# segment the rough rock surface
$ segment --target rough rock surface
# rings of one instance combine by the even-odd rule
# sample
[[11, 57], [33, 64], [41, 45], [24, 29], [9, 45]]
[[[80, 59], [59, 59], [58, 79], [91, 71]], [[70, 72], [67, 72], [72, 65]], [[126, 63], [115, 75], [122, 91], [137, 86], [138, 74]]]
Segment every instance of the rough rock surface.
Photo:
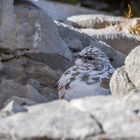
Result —
[[1, 116], [4, 117], [11, 115], [15, 113], [22, 112], [26, 112], [27, 110], [27, 109], [23, 107], [16, 102], [15, 101], [11, 101], [8, 105], [3, 108], [0, 113]]
[[30, 85], [23, 86], [11, 80], [7, 80], [3, 79], [0, 85], [0, 108], [3, 107], [4, 104], [7, 100], [8, 99], [12, 97], [12, 96], [16, 96], [24, 98], [28, 98], [28, 99], [33, 101], [37, 103], [47, 102], [48, 101], [46, 97], [42, 95], [34, 88]]
[[[62, 57], [58, 55], [53, 54], [34, 53], [31, 51], [27, 53], [28, 52], [22, 51], [23, 56], [19, 53], [21, 52], [19, 51], [15, 53], [10, 52], [6, 55], [2, 53], [1, 54], [0, 72], [0, 76], [1, 84], [0, 82], [1, 90], [1, 95], [0, 104], [1, 106], [4, 102], [6, 100], [12, 96], [17, 96], [27, 98], [39, 103], [40, 102], [53, 100], [58, 98], [56, 92], [56, 84], [58, 80], [61, 75], [70, 65], [68, 61]], [[28, 97], [24, 95], [26, 94], [28, 90]], [[10, 87], [8, 89], [7, 87], [10, 83]], [[24, 91], [22, 87], [26, 87]], [[43, 97], [45, 100], [43, 101]], [[2, 93], [4, 92], [5, 94]]]
[[41, 9], [46, 13], [50, 15], [53, 19], [61, 21], [66, 20], [66, 18], [74, 15], [85, 14], [98, 14], [96, 13], [100, 14], [99, 13], [103, 14], [103, 13], [107, 15], [108, 13], [103, 12], [91, 9], [80, 7], [78, 4], [77, 6], [66, 4], [61, 3], [52, 1], [44, 0], [27, 0], [33, 3]]
[[84, 33], [83, 34], [80, 30], [66, 24], [56, 21], [55, 22], [56, 24], [60, 35], [62, 38], [68, 45], [70, 49], [78, 50], [78, 51], [82, 49], [87, 46], [88, 46], [94, 41], [96, 40], [94, 39], [93, 39]]
[[69, 17], [67, 19], [68, 23], [72, 25], [73, 27], [80, 28], [93, 28], [95, 29], [104, 28], [112, 24], [112, 25], [121, 23], [122, 22], [126, 19], [122, 17], [118, 17], [117, 15], [117, 17], [109, 15], [99, 14], [91, 14], [89, 15], [80, 15]]
[[77, 52], [90, 45], [93, 45], [102, 50], [112, 62], [112, 64], [115, 68], [118, 67], [122, 66], [124, 62], [125, 58], [125, 55], [117, 51], [116, 51], [104, 42], [100, 41], [98, 41], [92, 38], [86, 34], [82, 32], [81, 31], [81, 30], [74, 28], [73, 27], [59, 22], [54, 22], [57, 24], [58, 30], [60, 34], [60, 35], [67, 44], [68, 44], [69, 48], [75, 52]]
[[[13, 106], [14, 103], [19, 105], [20, 106], [29, 106], [34, 105], [37, 103], [33, 101], [28, 99], [29, 98], [22, 98], [17, 96], [13, 96], [7, 100], [4, 105], [6, 108], [7, 104], [9, 107], [9, 103], [11, 107], [11, 104]], [[12, 101], [12, 104], [11, 103]], [[14, 109], [14, 108], [13, 107], [13, 109]]]
[[129, 77], [131, 81], [137, 89], [140, 89], [140, 46], [139, 46], [133, 50], [132, 51], [128, 56], [125, 61], [125, 65], [126, 73], [127, 71]]
[[122, 67], [117, 69], [114, 73], [111, 79], [110, 83], [111, 93], [114, 95], [126, 95], [130, 93], [131, 91], [135, 89], [134, 85], [131, 82], [126, 71], [125, 72], [125, 68], [124, 66]]
[[128, 139], [139, 139], [140, 137], [139, 133], [140, 129], [134, 129], [137, 128], [139, 124], [139, 113], [140, 107], [139, 102], [140, 98], [140, 94], [139, 93], [134, 95], [129, 95], [125, 97], [111, 97], [113, 96], [107, 97], [102, 97], [104, 96], [92, 98], [88, 98], [72, 101], [71, 104], [75, 106], [75, 107], [83, 112], [88, 113], [86, 112], [91, 113], [92, 116], [96, 118], [101, 125], [102, 128], [104, 132], [104, 136], [98, 136], [97, 139], [109, 139], [113, 140]]
[[37, 103], [47, 102], [58, 98], [57, 95], [55, 86], [60, 76], [66, 69], [70, 67], [71, 63], [70, 61], [72, 57], [71, 53], [68, 47], [61, 38], [58, 32], [56, 25], [50, 17], [35, 6], [23, 0], [20, 4], [14, 3], [14, 6], [12, 0], [2, 0], [0, 3], [0, 64], [0, 108], [2, 108], [7, 100], [12, 98], [13, 96], [17, 96], [22, 98], [26, 98], [31, 101]]
[[[128, 55], [131, 50], [136, 46], [140, 44], [140, 37], [128, 33], [128, 30], [126, 33], [120, 30], [126, 27], [130, 29], [135, 25], [131, 25], [134, 24], [136, 20], [138, 22], [139, 19], [129, 19], [131, 20], [122, 17], [118, 17], [102, 15], [77, 15], [79, 16], [74, 16], [70, 17], [67, 19], [69, 24], [73, 25], [75, 27], [81, 28], [81, 32], [85, 33], [91, 37], [95, 39], [98, 39], [104, 41], [116, 50], [121, 52], [125, 54], [126, 55]], [[83, 29], [84, 28], [86, 29]]]
[[59, 139], [57, 140], [65, 139], [69, 139], [73, 140], [80, 139], [80, 140], [103, 139], [119, 140], [124, 138], [127, 139], [139, 139], [140, 137], [139, 129], [140, 121], [139, 115], [140, 109], [140, 94], [135, 94], [137, 95], [116, 98], [111, 96], [103, 96], [93, 97], [75, 100], [68, 102], [63, 100], [50, 103], [44, 104], [28, 107], [26, 107], [27, 111], [21, 112], [14, 114], [10, 114], [5, 117], [0, 116], [0, 138], [4, 140], [12, 140], [16, 139], [20, 140], [29, 139], [27, 140], [38, 139], [53, 139], [51, 140]]
[[[58, 102], [54, 102], [47, 104], [43, 104], [39, 106], [34, 106], [30, 108], [28, 108], [28, 112], [26, 113], [18, 113], [17, 116], [13, 115], [10, 117], [4, 118], [0, 118], [1, 122], [3, 119], [3, 123], [0, 128], [0, 133], [1, 138], [6, 139], [10, 138], [11, 139], [16, 139], [14, 138], [23, 139], [40, 139], [44, 138], [49, 139], [83, 139], [91, 135], [93, 135], [100, 134], [102, 131], [97, 121], [92, 118], [89, 113], [84, 114], [86, 113], [81, 112], [75, 108], [72, 107], [68, 102], [64, 101], [56, 101]], [[11, 128], [8, 127], [11, 125], [13, 124], [12, 130], [12, 135], [9, 133], [7, 136], [7, 132], [1, 131], [2, 129], [5, 130], [9, 131]], [[6, 127], [5, 123], [6, 123], [10, 125]], [[21, 131], [19, 131], [19, 126], [20, 128], [22, 127]], [[9, 124], [9, 120], [11, 122], [13, 123], [11, 124]], [[73, 117], [73, 115], [76, 115], [76, 118]], [[24, 126], [27, 126], [28, 123], [28, 127], [25, 128]], [[83, 120], [82, 122], [77, 120]], [[17, 134], [14, 132], [18, 132]], [[44, 120], [45, 117], [45, 122]]]
[[113, 95], [125, 95], [131, 93], [135, 91], [140, 91], [140, 46], [137, 46], [136, 48], [132, 50], [130, 54], [126, 57], [125, 64], [124, 66], [116, 70], [113, 75], [111, 79], [110, 84], [111, 91]]
[[[64, 20], [69, 16], [75, 15], [83, 12], [92, 14], [94, 11], [89, 12], [89, 10], [82, 9], [72, 6], [68, 6], [59, 4], [55, 5], [51, 2], [42, 0], [16, 0], [13, 6], [13, 0], [0, 0], [0, 139], [5, 140], [95, 140], [125, 140], [140, 140], [140, 60], [140, 46], [134, 49], [129, 55], [124, 62], [125, 55], [114, 50], [113, 47], [118, 50], [127, 54], [136, 44], [140, 44], [138, 40], [132, 35], [128, 35], [121, 33], [117, 34], [114, 30], [112, 34], [112, 27], [98, 30], [96, 29], [89, 29], [90, 22], [86, 25], [87, 18], [82, 26], [89, 28], [87, 29], [78, 29], [56, 21], [55, 23], [46, 13], [51, 13], [54, 19]], [[61, 100], [53, 101], [59, 98], [56, 89], [56, 84], [62, 73], [71, 66], [72, 54], [69, 49], [70, 48], [74, 55], [89, 45], [94, 45], [103, 51], [108, 57], [112, 64], [116, 68], [121, 66], [124, 64], [124, 66], [116, 70], [111, 80], [110, 86], [112, 90], [112, 95], [127, 95], [125, 96], [98, 96], [90, 97], [69, 101]], [[118, 23], [120, 19], [111, 19], [106, 17], [106, 19], [95, 20], [94, 26], [96, 27], [98, 22], [101, 22], [99, 26], [110, 23]], [[113, 45], [106, 45], [107, 42]], [[37, 5], [35, 6], [32, 2], [33, 2]], [[63, 11], [65, 14], [61, 15]], [[95, 39], [101, 39], [98, 41]]]
[[123, 33], [122, 32], [118, 32], [114, 29], [115, 28], [111, 26], [106, 28], [100, 29], [88, 29], [90, 28], [85, 29], [81, 29], [82, 32], [85, 33], [91, 37], [95, 39], [98, 39], [103, 41], [110, 45], [112, 48], [126, 55], [128, 55], [132, 49], [134, 49], [138, 44], [139, 46], [140, 42], [139, 38], [136, 37], [132, 35]]
[[1, 47], [13, 49], [20, 48], [32, 48], [37, 49], [43, 52], [49, 53], [53, 53], [58, 54], [64, 56], [70, 60], [72, 60], [72, 56], [70, 51], [68, 47], [60, 37], [56, 26], [52, 19], [38, 8], [34, 6], [26, 4], [17, 5], [13, 6], [13, 0], [2, 0], [0, 7], [1, 11], [1, 15], [0, 36], [0, 43]]

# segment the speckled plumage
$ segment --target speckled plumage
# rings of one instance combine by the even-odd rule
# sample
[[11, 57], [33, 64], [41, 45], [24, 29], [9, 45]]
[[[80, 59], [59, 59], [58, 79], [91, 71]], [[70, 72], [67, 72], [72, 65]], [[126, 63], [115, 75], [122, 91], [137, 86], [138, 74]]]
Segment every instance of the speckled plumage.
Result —
[[105, 54], [100, 50], [94, 46], [89, 46], [84, 49], [78, 54], [79, 58], [75, 60], [75, 65], [70, 68], [63, 74], [58, 82], [58, 90], [59, 98], [64, 98], [69, 100], [75, 98], [83, 97], [87, 96], [102, 95], [106, 95], [110, 94], [109, 85], [109, 81], [112, 74], [114, 70], [114, 68], [113, 68]]

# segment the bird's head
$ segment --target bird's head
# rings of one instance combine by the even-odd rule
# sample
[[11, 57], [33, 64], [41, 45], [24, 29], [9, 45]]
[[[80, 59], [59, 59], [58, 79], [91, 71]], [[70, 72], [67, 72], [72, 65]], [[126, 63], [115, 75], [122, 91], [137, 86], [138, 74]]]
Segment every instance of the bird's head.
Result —
[[81, 65], [84, 64], [95, 64], [102, 61], [108, 61], [108, 60], [105, 54], [103, 53], [105, 52], [103, 52], [95, 46], [91, 46], [87, 47], [81, 51], [78, 55], [78, 59], [75, 61], [75, 64]]

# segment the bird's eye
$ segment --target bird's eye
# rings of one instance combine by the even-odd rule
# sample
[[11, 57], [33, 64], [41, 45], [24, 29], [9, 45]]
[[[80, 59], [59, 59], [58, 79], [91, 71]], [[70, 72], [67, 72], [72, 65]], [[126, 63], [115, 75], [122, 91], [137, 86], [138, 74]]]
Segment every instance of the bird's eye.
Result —
[[92, 57], [88, 56], [87, 58], [88, 60], [92, 60]]

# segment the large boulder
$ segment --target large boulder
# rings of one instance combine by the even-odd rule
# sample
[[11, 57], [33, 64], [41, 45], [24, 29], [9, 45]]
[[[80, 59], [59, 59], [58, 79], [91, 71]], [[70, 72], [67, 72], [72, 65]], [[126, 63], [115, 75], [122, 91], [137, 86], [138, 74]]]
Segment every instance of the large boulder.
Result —
[[[100, 125], [103, 130], [103, 135], [98, 135], [96, 138], [98, 139], [96, 140], [103, 139], [119, 140], [126, 139], [133, 139], [138, 140], [140, 137], [140, 132], [139, 134], [140, 129], [138, 127], [138, 126], [140, 123], [139, 117], [140, 105], [140, 95], [139, 93], [135, 95], [132, 95], [132, 94], [125, 97], [112, 97], [114, 96], [104, 97], [104, 96], [81, 99], [73, 101], [70, 103], [73, 105], [82, 112], [89, 113], [93, 116], [93, 118], [97, 119]], [[137, 128], [138, 128], [138, 129], [134, 129]]]
[[89, 14], [87, 15], [80, 15], [72, 16], [67, 18], [67, 23], [71, 24], [73, 27], [80, 28], [96, 28], [94, 29], [104, 28], [110, 25], [118, 24], [124, 21], [126, 19], [122, 17], [118, 17], [117, 15], [117, 17], [109, 15], [99, 14]]
[[47, 104], [44, 104], [36, 106], [30, 107], [27, 112], [22, 112], [8, 117], [2, 118], [1, 116], [0, 121], [1, 124], [0, 129], [0, 137], [4, 140], [13, 140], [17, 138], [19, 139], [17, 140], [30, 139], [28, 140], [35, 139], [53, 139], [51, 140], [59, 139], [57, 140], [64, 139], [72, 139], [70, 140], [79, 139], [85, 139], [86, 137], [90, 137], [102, 133], [102, 130], [96, 119], [92, 118], [89, 113], [85, 113], [80, 111], [69, 104], [68, 102], [64, 101], [58, 101]]
[[52, 55], [45, 53], [46, 54], [40, 53], [36, 53], [29, 51], [31, 52], [22, 51], [22, 54], [17, 54], [20, 53], [19, 51], [14, 54], [11, 53], [13, 52], [9, 52], [9, 54], [5, 55], [1, 53], [2, 57], [1, 55], [1, 76], [0, 78], [12, 79], [17, 82], [23, 84], [27, 84], [29, 79], [34, 79], [39, 81], [41, 85], [47, 86], [50, 87], [54, 87], [56, 83], [56, 82], [59, 78], [60, 75], [70, 66], [69, 61], [58, 55]]
[[50, 15], [53, 19], [61, 21], [66, 20], [66, 18], [74, 15], [85, 14], [95, 14], [99, 13], [97, 14], [102, 13], [107, 14], [107, 13], [99, 11], [92, 9], [81, 7], [78, 5], [72, 5], [63, 3], [55, 2], [57, 1], [41, 0], [27, 0], [33, 3], [38, 7], [44, 11], [46, 13]]
[[105, 43], [106, 42], [96, 40], [88, 35], [82, 32], [80, 32], [82, 31], [73, 27], [59, 22], [54, 22], [57, 24], [58, 30], [60, 34], [60, 35], [63, 39], [68, 45], [71, 50], [73, 50], [73, 52], [77, 52], [90, 45], [93, 45], [102, 50], [110, 60], [112, 65], [116, 68], [117, 67], [119, 67], [123, 65], [124, 64], [125, 56], [125, 55], [119, 52], [114, 50], [112, 47]]
[[112, 48], [126, 55], [128, 55], [132, 49], [133, 49], [138, 45], [140, 44], [140, 39], [136, 36], [129, 34], [124, 34], [126, 33], [116, 31], [116, 29], [112, 26], [109, 27], [101, 29], [93, 29], [89, 28], [85, 29], [81, 29], [82, 32], [95, 39], [98, 39], [103, 41], [110, 45]]
[[25, 106], [23, 107], [18, 104], [19, 103], [11, 102], [0, 112], [0, 138], [4, 140], [16, 140], [14, 139], [22, 140], [29, 139], [27, 140], [39, 139], [37, 140], [43, 139], [60, 140], [65, 139], [78, 140], [76, 139], [83, 140], [89, 140], [96, 139], [94, 140], [105, 139], [115, 140], [130, 139], [136, 140], [140, 139], [140, 128], [138, 127], [140, 124], [140, 119], [139, 115], [140, 109], [140, 93], [132, 96], [123, 97], [103, 96], [89, 97], [68, 102], [63, 100], [59, 101], [55, 101], [50, 103], [46, 103], [29, 107]]
[[125, 68], [124, 66], [122, 67], [117, 69], [114, 73], [111, 79], [110, 84], [111, 93], [114, 95], [126, 95], [130, 93], [131, 91], [135, 90], [135, 88], [133, 84], [130, 80], [126, 71], [125, 72]]
[[57, 54], [61, 55], [70, 60], [72, 60], [72, 56], [70, 51], [68, 47], [60, 37], [56, 26], [52, 19], [46, 14], [38, 8], [36, 6], [25, 3], [19, 4], [15, 4], [15, 8], [13, 5], [13, 0], [2, 0], [0, 4], [1, 13], [0, 17], [1, 22], [0, 27], [0, 43], [1, 47], [13, 49], [22, 48], [33, 48], [41, 51], [42, 52]]
[[14, 96], [23, 97], [21, 98], [26, 98], [33, 101], [37, 103], [47, 102], [48, 101], [46, 97], [40, 94], [35, 88], [30, 85], [29, 84], [24, 86], [20, 84], [16, 83], [15, 82], [11, 80], [7, 80], [3, 79], [0, 85], [0, 108], [2, 108], [7, 101], [8, 100]]
[[[3, 54], [1, 51], [0, 56], [1, 56], [0, 71], [0, 81], [1, 91], [3, 88], [4, 94], [1, 95], [5, 97], [3, 98], [5, 99], [1, 98], [1, 107], [7, 99], [12, 97], [13, 96], [17, 96], [30, 99], [38, 103], [46, 101], [50, 101], [58, 98], [56, 91], [56, 85], [61, 75], [70, 65], [68, 60], [63, 58], [63, 57], [56, 54], [52, 54], [42, 53], [31, 50], [30, 51], [24, 50], [8, 51], [3, 50]], [[6, 80], [10, 80], [14, 81], [11, 83], [10, 81], [10, 86], [12, 83], [12, 87], [16, 83], [20, 84], [11, 89], [11, 85], [9, 91], [6, 87], [8, 86], [9, 82], [8, 83], [6, 82], [3, 86], [3, 82], [4, 78]], [[28, 96], [21, 96], [25, 93], [23, 89], [24, 86], [27, 86], [26, 90], [31, 94], [27, 97]], [[24, 93], [17, 92], [18, 88], [15, 87], [17, 87], [21, 88], [19, 90]], [[14, 90], [15, 91], [11, 92], [13, 88]], [[42, 99], [44, 98], [45, 97], [45, 100]], [[45, 96], [43, 97], [41, 95]]]
[[34, 5], [31, 3], [23, 0], [15, 1], [13, 6], [13, 0], [2, 0], [0, 3], [0, 64], [0, 98], [1, 96], [0, 103], [0, 109], [9, 98], [16, 96], [23, 98], [26, 98], [36, 103], [46, 102], [57, 99], [56, 86], [58, 80], [60, 76], [66, 69], [70, 67], [71, 63], [72, 56], [70, 51], [68, 47], [61, 38], [59, 34], [56, 26], [52, 19], [46, 14]]
[[111, 91], [113, 95], [125, 95], [133, 92], [134, 94], [136, 91], [140, 91], [140, 60], [139, 62], [140, 58], [140, 46], [137, 46], [136, 48], [132, 50], [130, 54], [126, 57], [125, 64], [124, 66], [116, 70], [113, 75], [111, 79], [110, 85]]
[[139, 46], [133, 50], [132, 51], [128, 56], [125, 61], [125, 69], [128, 74], [129, 77], [131, 81], [137, 89], [140, 89], [140, 46]]
[[122, 17], [109, 16], [105, 15], [101, 15], [97, 14], [97, 15], [92, 14], [90, 15], [82, 15], [74, 16], [67, 18], [68, 23], [75, 27], [81, 28], [81, 32], [85, 33], [94, 39], [98, 39], [104, 41], [116, 50], [125, 54], [126, 55], [128, 55], [131, 50], [136, 46], [140, 44], [140, 37], [138, 36], [139, 32], [138, 34], [139, 31], [135, 31], [138, 29], [137, 25], [139, 25], [140, 18], [135, 18], [129, 19]]

